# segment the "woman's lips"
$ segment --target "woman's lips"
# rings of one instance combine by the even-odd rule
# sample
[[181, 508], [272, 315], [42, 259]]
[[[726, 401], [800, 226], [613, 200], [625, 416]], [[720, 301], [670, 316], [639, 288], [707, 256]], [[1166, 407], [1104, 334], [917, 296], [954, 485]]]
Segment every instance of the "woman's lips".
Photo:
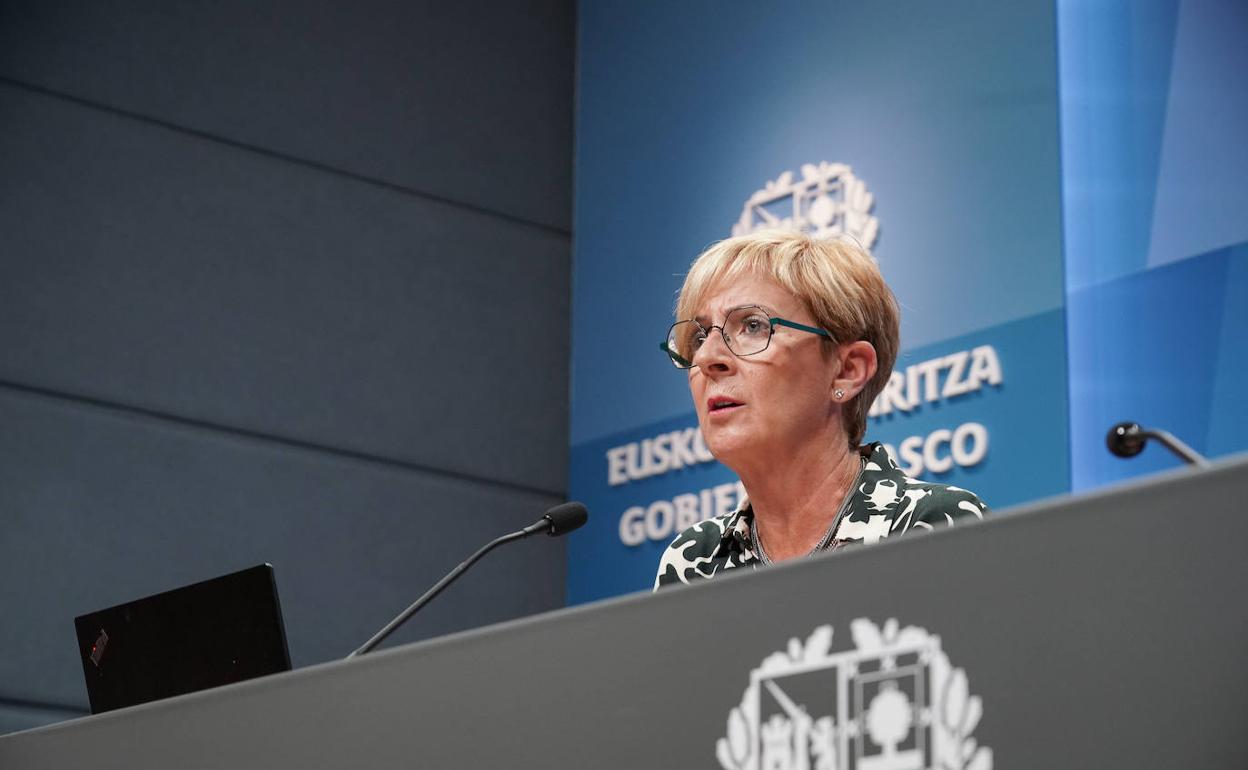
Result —
[[745, 404], [736, 400], [724, 397], [715, 397], [707, 400], [708, 414], [713, 416], [722, 415], [737, 411], [745, 406]]

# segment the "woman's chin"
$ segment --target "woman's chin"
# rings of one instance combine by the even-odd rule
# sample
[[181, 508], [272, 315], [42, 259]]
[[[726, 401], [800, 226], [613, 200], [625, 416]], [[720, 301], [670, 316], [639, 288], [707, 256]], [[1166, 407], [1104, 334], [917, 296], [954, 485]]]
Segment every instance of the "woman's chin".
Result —
[[757, 442], [750, 441], [747, 435], [734, 431], [714, 431], [709, 436], [704, 433], [704, 440], [709, 450], [720, 463], [733, 467], [735, 459], [747, 456], [758, 449]]

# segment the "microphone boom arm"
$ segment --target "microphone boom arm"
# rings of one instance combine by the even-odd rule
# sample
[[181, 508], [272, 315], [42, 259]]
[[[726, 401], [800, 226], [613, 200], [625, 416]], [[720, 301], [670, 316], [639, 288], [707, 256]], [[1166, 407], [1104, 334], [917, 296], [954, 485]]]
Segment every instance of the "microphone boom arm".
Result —
[[453, 582], [474, 563], [487, 553], [498, 546], [533, 534], [526, 528], [497, 538], [479, 549], [440, 580], [425, 593], [366, 642], [347, 656], [348, 659], [370, 652], [403, 624], [414, 614]]
[[1196, 466], [1208, 466], [1210, 462], [1177, 437], [1167, 431], [1159, 429], [1153, 429], [1146, 432], [1149, 437], [1157, 440], [1187, 463]]
[[1110, 451], [1117, 456], [1125, 458], [1133, 457], [1142, 451], [1147, 440], [1155, 439], [1187, 464], [1199, 467], [1209, 467], [1209, 461], [1171, 433], [1160, 429], [1146, 429], [1133, 422], [1122, 422], [1112, 427], [1106, 437], [1106, 442]]
[[560, 536], [576, 529], [584, 524], [588, 515], [584, 505], [577, 502], [567, 502], [550, 509], [541, 519], [522, 529], [499, 537], [480, 548], [440, 580], [418, 599], [361, 646], [347, 655], [348, 659], [370, 652], [418, 611], [459, 577], [480, 558], [498, 546], [542, 532], [554, 537]]

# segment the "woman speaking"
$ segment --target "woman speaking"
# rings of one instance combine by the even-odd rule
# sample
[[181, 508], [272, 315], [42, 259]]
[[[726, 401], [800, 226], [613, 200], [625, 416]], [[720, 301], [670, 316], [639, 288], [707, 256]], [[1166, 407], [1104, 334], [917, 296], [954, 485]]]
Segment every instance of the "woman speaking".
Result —
[[880, 443], [862, 444], [869, 406], [888, 380], [898, 352], [899, 318], [898, 305], [870, 256], [850, 243], [818, 239], [788, 231], [764, 231], [715, 243], [694, 261], [679, 295], [674, 322], [662, 347], [675, 366], [686, 371], [703, 438], [714, 456], [738, 475], [748, 495], [736, 512], [704, 521], [680, 533], [662, 555], [655, 587], [710, 578], [730, 568], [758, 566], [953, 523], [960, 519], [981, 519], [987, 508], [974, 494], [958, 488], [906, 478]]

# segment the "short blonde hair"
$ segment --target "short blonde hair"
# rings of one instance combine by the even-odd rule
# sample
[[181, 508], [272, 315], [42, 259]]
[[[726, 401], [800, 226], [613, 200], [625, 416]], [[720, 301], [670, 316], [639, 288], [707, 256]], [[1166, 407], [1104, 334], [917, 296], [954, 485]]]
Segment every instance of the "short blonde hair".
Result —
[[692, 318], [708, 292], [720, 284], [750, 272], [774, 281], [801, 300], [817, 325], [832, 334], [838, 343], [866, 340], [876, 348], [878, 370], [844, 411], [844, 424], [851, 447], [857, 447], [865, 434], [867, 415], [873, 401], [888, 381], [899, 350], [899, 307], [870, 254], [848, 241], [816, 239], [801, 232], [764, 230], [714, 243], [693, 261], [679, 295], [675, 313], [677, 320]]

